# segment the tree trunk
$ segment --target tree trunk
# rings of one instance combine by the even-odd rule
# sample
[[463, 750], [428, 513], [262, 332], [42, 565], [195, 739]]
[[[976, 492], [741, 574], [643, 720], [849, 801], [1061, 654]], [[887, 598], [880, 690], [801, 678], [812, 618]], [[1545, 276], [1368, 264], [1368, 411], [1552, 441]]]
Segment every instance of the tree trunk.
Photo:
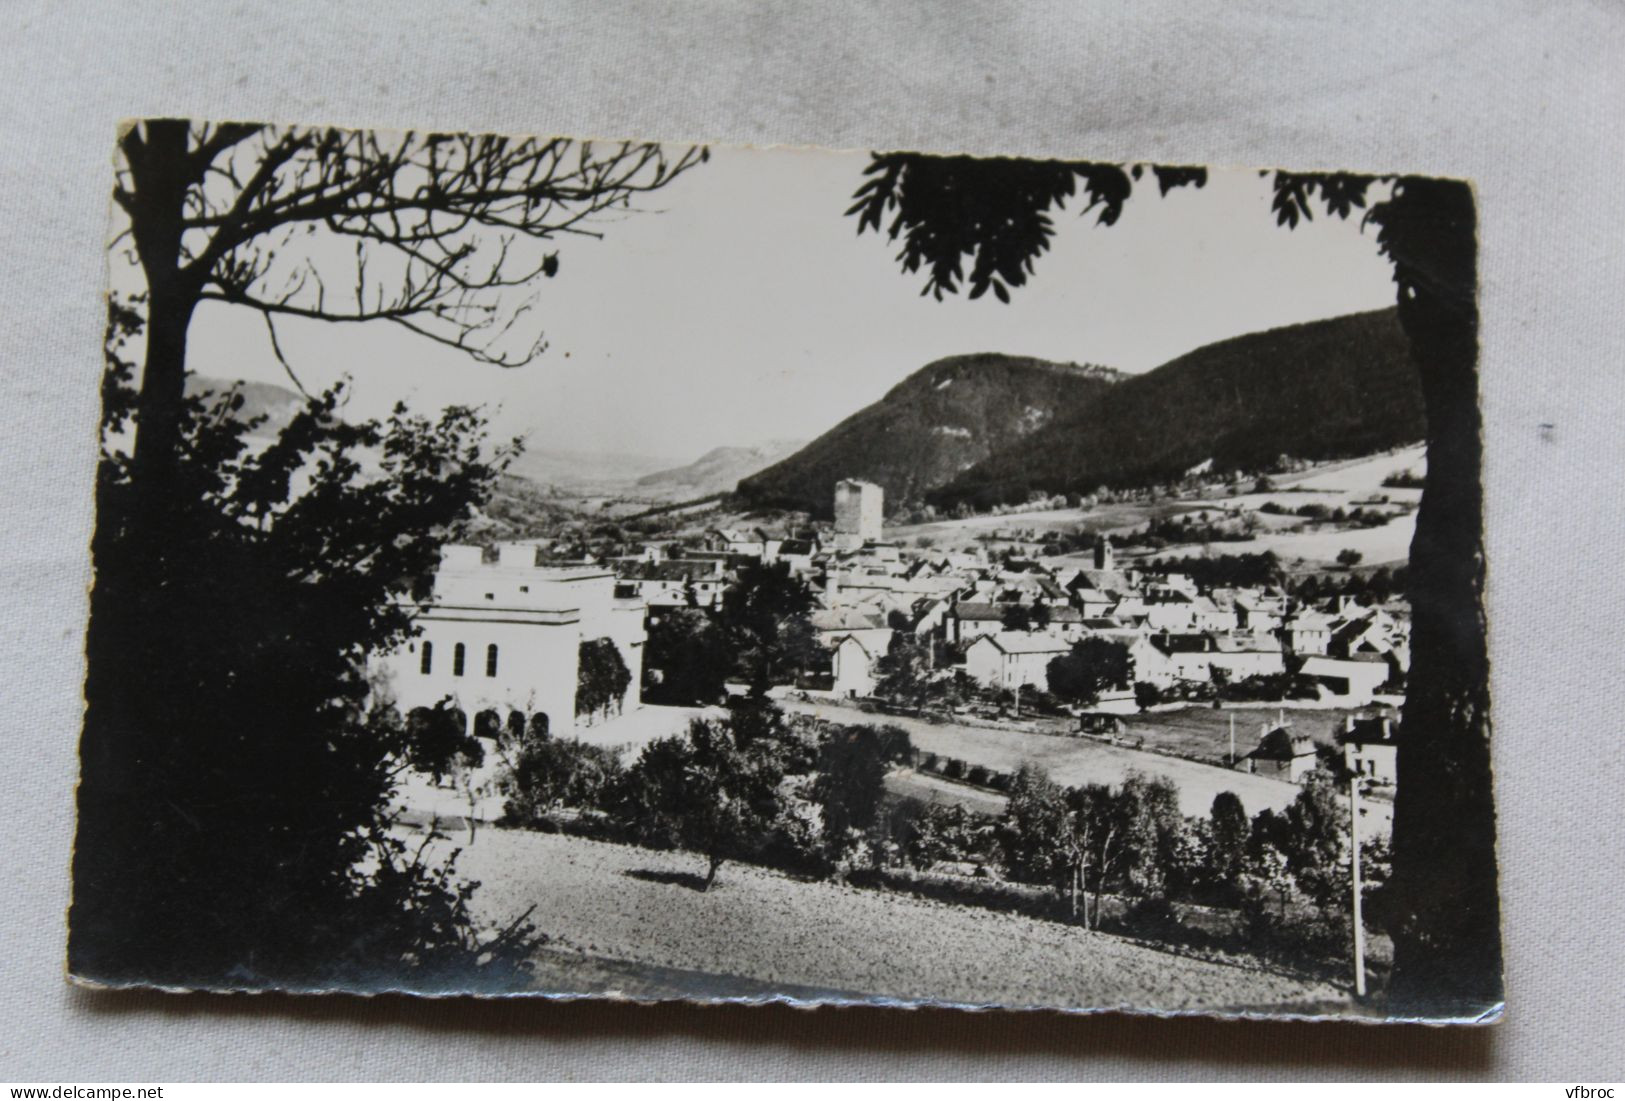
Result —
[[181, 444], [181, 420], [184, 398], [187, 334], [196, 299], [169, 287], [153, 289], [148, 295], [147, 344], [137, 405], [133, 481], [147, 501], [162, 501], [172, 482]]
[[188, 154], [188, 127], [184, 121], [155, 119], [128, 133], [122, 143], [129, 169], [131, 192], [126, 208], [146, 283], [146, 347], [136, 411], [136, 437], [132, 480], [146, 502], [161, 502], [166, 499], [178, 458], [186, 360], [187, 331], [202, 287], [198, 275], [183, 268], [184, 205], [197, 170]]
[[703, 887], [703, 891], [708, 892], [712, 886], [716, 878], [719, 869], [724, 859], [715, 855], [708, 857], [708, 867], [706, 876]]
[[1411, 551], [1412, 658], [1399, 747], [1393, 835], [1393, 913], [1388, 925], [1396, 947], [1390, 999], [1396, 1012], [1474, 1016], [1502, 1001], [1503, 988], [1491, 767], [1487, 643], [1482, 597], [1485, 573], [1482, 530], [1481, 423], [1478, 404], [1475, 218], [1471, 190], [1458, 181], [1404, 180], [1384, 221], [1400, 285], [1400, 315], [1421, 375], [1428, 420], [1427, 476]]

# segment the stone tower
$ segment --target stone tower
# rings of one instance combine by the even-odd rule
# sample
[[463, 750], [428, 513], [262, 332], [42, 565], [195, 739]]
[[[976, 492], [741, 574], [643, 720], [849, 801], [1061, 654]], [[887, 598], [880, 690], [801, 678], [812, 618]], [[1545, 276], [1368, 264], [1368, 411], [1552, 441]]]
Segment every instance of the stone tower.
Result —
[[1113, 548], [1107, 536], [1102, 534], [1097, 537], [1094, 549], [1094, 569], [1099, 570], [1114, 570]]
[[838, 550], [857, 550], [868, 542], [878, 542], [882, 536], [883, 510], [883, 489], [876, 484], [854, 479], [846, 479], [836, 483], [834, 504], [835, 522], [835, 542]]

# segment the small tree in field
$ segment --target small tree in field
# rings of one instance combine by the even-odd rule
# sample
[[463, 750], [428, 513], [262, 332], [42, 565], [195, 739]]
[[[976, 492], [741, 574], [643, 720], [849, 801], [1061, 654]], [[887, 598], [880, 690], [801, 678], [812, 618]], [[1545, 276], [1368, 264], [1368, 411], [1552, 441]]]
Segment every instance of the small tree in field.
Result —
[[1076, 887], [1075, 871], [1081, 856], [1073, 818], [1065, 790], [1053, 782], [1041, 768], [1028, 762], [1017, 771], [1011, 783], [1005, 816], [999, 833], [1007, 868], [1012, 878], [1066, 890], [1068, 886]]
[[1351, 569], [1363, 560], [1362, 553], [1351, 548], [1344, 548], [1337, 553], [1336, 561], [1346, 569]]
[[931, 656], [930, 644], [911, 634], [897, 633], [888, 651], [876, 662], [877, 677], [875, 691], [880, 697], [913, 706], [919, 706], [925, 703], [930, 693]]
[[838, 858], [857, 842], [858, 835], [874, 826], [885, 791], [884, 781], [888, 769], [887, 746], [875, 727], [855, 726], [835, 726], [827, 734], [820, 748], [812, 795], [822, 814], [826, 847]]
[[1251, 825], [1241, 801], [1233, 792], [1223, 791], [1214, 797], [1208, 820], [1208, 868], [1215, 887], [1229, 895], [1238, 889], [1241, 875], [1245, 868]]
[[776, 786], [783, 777], [766, 740], [743, 748], [728, 723], [694, 720], [685, 737], [671, 737], [648, 743], [619, 786], [615, 803], [618, 814], [644, 845], [684, 849], [701, 855], [706, 860], [705, 891], [710, 889], [723, 862], [758, 852], [781, 808]]

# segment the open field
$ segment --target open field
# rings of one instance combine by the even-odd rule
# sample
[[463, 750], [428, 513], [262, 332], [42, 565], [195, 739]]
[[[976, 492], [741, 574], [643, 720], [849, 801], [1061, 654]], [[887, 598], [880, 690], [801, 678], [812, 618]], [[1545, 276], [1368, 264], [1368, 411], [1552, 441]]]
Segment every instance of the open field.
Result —
[[1382, 487], [1382, 482], [1388, 476], [1409, 471], [1421, 475], [1426, 471], [1426, 447], [1422, 443], [1396, 451], [1365, 458], [1317, 465], [1309, 470], [1277, 479], [1278, 484], [1306, 490], [1338, 490], [1359, 493], [1387, 493], [1396, 500], [1406, 499], [1403, 494], [1419, 495], [1421, 491]]
[[[845, 723], [895, 724], [907, 730], [917, 749], [1008, 772], [1030, 761], [1045, 769], [1054, 781], [1070, 787], [1089, 783], [1120, 784], [1132, 771], [1167, 777], [1178, 789], [1181, 812], [1188, 816], [1207, 816], [1217, 793], [1230, 790], [1240, 798], [1249, 816], [1265, 809], [1281, 810], [1295, 799], [1299, 788], [1288, 782], [1163, 755], [1105, 744], [1092, 739], [950, 724], [937, 724], [906, 717], [873, 715], [824, 703], [785, 702], [786, 709], [818, 715], [830, 721]], [[1391, 808], [1387, 803], [1364, 802], [1364, 829], [1385, 834], [1391, 827]], [[970, 796], [959, 800], [976, 809], [973, 799], [986, 799], [986, 793], [951, 783], [947, 789], [960, 788]], [[1256, 734], [1242, 742], [1242, 713], [1238, 713], [1238, 748], [1256, 745]], [[1325, 722], [1335, 713], [1320, 713], [1313, 721]]]
[[1347, 716], [1366, 713], [1367, 709], [1281, 710], [1275, 707], [1261, 705], [1256, 708], [1217, 709], [1210, 707], [1192, 707], [1174, 711], [1161, 711], [1121, 716], [1128, 727], [1127, 738], [1144, 738], [1147, 746], [1164, 752], [1202, 757], [1221, 764], [1229, 752], [1230, 723], [1233, 716], [1237, 751], [1244, 754], [1252, 749], [1260, 738], [1260, 723], [1275, 725], [1279, 716], [1284, 716], [1293, 731], [1308, 734], [1320, 745], [1333, 746]]
[[924, 803], [956, 803], [978, 813], [1000, 817], [1008, 804], [1005, 796], [934, 775], [907, 768], [890, 771], [885, 780], [887, 792], [897, 796], [912, 798]]
[[[1274, 477], [1275, 491], [1102, 505], [1092, 509], [1039, 509], [886, 527], [887, 539], [910, 543], [924, 536], [940, 547], [970, 546], [999, 529], [1024, 529], [1039, 535], [1047, 531], [1122, 532], [1166, 516], [1199, 511], [1255, 511], [1271, 501], [1289, 509], [1312, 503], [1349, 509], [1357, 503], [1385, 495], [1395, 507], [1417, 503], [1421, 490], [1382, 486], [1386, 477], [1403, 471], [1425, 472], [1425, 447], [1418, 445], [1391, 453], [1315, 465], [1304, 471]], [[1342, 548], [1359, 550], [1368, 566], [1406, 561], [1414, 528], [1414, 513], [1408, 513], [1379, 528], [1330, 529], [1294, 533], [1278, 530], [1299, 523], [1299, 518], [1258, 514], [1267, 529], [1248, 541], [1170, 547], [1147, 553], [1146, 557], [1182, 557], [1206, 553], [1241, 554], [1272, 550], [1284, 560], [1301, 559], [1318, 564], [1332, 563]], [[1087, 556], [1069, 556], [1052, 560], [1057, 564], [1088, 565]]]
[[1142, 555], [1147, 558], [1185, 558], [1216, 554], [1254, 554], [1269, 550], [1284, 562], [1299, 560], [1323, 564], [1332, 564], [1343, 549], [1353, 549], [1362, 555], [1362, 564], [1368, 566], [1401, 564], [1408, 561], [1410, 545], [1415, 532], [1415, 514], [1411, 513], [1374, 528], [1329, 528], [1300, 532], [1265, 532], [1245, 541], [1217, 543], [1210, 546], [1195, 544], [1170, 546]]
[[560, 835], [486, 829], [463, 852], [458, 871], [483, 883], [472, 898], [479, 919], [503, 924], [533, 905], [532, 920], [550, 940], [538, 957], [538, 988], [549, 992], [644, 997], [788, 997], [845, 1001], [934, 1000], [969, 1006], [1059, 1006], [1153, 1010], [1336, 1012], [1351, 1008], [1345, 993], [1331, 985], [1284, 976], [1257, 965], [1194, 959], [1071, 926], [828, 883], [806, 882], [754, 866], [726, 865], [711, 892], [695, 890], [703, 862], [689, 854], [657, 852]]
[[1200, 503], [1164, 500], [1155, 503], [1133, 502], [1107, 504], [1088, 509], [1035, 509], [995, 515], [982, 515], [910, 525], [887, 526], [884, 533], [887, 539], [901, 543], [910, 543], [921, 537], [929, 538], [937, 545], [949, 547], [974, 545], [980, 536], [987, 536], [1000, 529], [1030, 529], [1039, 534], [1052, 530], [1080, 530], [1092, 533], [1124, 530], [1143, 524], [1147, 520], [1186, 512], [1202, 507]]

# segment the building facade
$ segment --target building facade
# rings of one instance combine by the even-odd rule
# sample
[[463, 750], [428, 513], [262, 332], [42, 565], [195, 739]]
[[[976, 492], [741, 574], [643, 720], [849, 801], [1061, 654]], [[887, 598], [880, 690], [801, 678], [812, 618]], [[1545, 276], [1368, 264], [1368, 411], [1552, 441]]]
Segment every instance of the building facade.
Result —
[[636, 707], [640, 700], [646, 602], [616, 596], [616, 580], [611, 570], [596, 566], [540, 566], [533, 544], [503, 544], [494, 562], [486, 561], [480, 546], [444, 546], [429, 603], [415, 607], [413, 619], [417, 634], [393, 651], [373, 655], [371, 666], [403, 715], [449, 700], [482, 733], [476, 717], [493, 711], [504, 726], [518, 713], [531, 727], [562, 735], [574, 730], [580, 644], [605, 637], [613, 642], [632, 677], [621, 708]]

